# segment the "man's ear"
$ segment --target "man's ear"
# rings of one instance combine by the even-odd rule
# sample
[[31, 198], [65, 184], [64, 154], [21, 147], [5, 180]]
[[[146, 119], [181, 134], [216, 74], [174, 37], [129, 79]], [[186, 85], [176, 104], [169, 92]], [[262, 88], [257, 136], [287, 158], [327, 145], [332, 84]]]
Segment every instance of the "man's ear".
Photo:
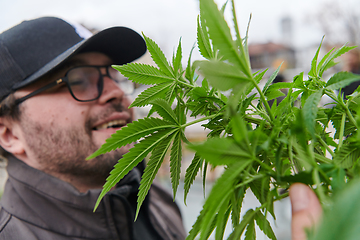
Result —
[[2, 117], [0, 117], [0, 144], [2, 148], [8, 152], [13, 154], [15, 156], [19, 156], [24, 154], [25, 153], [25, 149], [22, 141], [21, 140], [21, 132], [18, 124], [12, 120]]

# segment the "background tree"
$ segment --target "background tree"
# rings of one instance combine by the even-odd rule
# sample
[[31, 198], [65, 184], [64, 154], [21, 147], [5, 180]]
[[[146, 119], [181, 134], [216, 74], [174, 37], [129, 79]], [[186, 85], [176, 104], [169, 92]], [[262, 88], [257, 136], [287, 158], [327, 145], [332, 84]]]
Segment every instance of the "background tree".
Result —
[[331, 1], [324, 1], [320, 8], [314, 13], [310, 14], [308, 23], [313, 24], [315, 19], [315, 23], [319, 25], [325, 36], [328, 43], [333, 45], [341, 43], [346, 42], [353, 45], [360, 45], [360, 2], [354, 0], [352, 4], [346, 5], [341, 3], [337, 0], [333, 0]]

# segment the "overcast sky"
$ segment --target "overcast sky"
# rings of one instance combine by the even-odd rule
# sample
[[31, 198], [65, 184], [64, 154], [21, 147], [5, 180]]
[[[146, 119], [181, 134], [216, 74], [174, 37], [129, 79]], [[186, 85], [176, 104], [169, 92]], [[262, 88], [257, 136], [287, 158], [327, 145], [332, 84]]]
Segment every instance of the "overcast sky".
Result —
[[[0, 32], [1, 32], [25, 19], [29, 19], [41, 16], [58, 16], [68, 20], [82, 23], [89, 27], [101, 29], [112, 26], [119, 25], [130, 27], [139, 32], [143, 32], [158, 43], [168, 57], [170, 57], [181, 36], [185, 58], [196, 40], [196, 20], [198, 13], [198, 0], [71, 0], [63, 0], [59, 1], [47, 0], [0, 0]], [[329, 2], [333, 0], [237, 0], [236, 5], [241, 34], [244, 35], [250, 13], [252, 13], [252, 20], [250, 30], [250, 42], [262, 42], [273, 41], [278, 42], [282, 40], [280, 22], [283, 17], [292, 17], [293, 31], [292, 39], [295, 46], [300, 47], [319, 43], [323, 34], [319, 28], [309, 17], [321, 9], [321, 2]], [[359, 0], [341, 0], [342, 4], [351, 6], [355, 4], [359, 7]], [[226, 0], [216, 0], [220, 5]]]

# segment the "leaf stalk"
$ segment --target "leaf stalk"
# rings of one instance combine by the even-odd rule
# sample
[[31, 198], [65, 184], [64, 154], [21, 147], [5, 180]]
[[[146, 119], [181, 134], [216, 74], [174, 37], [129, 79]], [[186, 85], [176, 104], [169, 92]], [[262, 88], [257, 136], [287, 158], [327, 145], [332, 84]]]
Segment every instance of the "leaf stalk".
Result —
[[266, 100], [264, 93], [263, 93], [258, 85], [255, 81], [253, 77], [251, 79], [260, 96], [260, 98], [270, 118], [272, 124], [273, 120], [274, 122], [274, 117], [272, 113], [269, 105], [267, 101]]
[[195, 120], [191, 122], [189, 122], [180, 126], [180, 127], [184, 129], [185, 128], [189, 126], [197, 123], [200, 122], [213, 118], [214, 118], [222, 114], [220, 111], [219, 113], [218, 113], [208, 116]]

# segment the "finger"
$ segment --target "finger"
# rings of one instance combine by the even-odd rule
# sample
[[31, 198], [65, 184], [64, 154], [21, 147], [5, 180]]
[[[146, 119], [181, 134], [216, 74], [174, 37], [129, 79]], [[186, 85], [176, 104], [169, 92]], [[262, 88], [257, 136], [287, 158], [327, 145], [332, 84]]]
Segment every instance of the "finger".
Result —
[[304, 184], [296, 183], [291, 186], [289, 191], [291, 204], [292, 208], [292, 221], [291, 225], [292, 231], [292, 240], [307, 240], [306, 235], [305, 228], [313, 228], [319, 220], [322, 214], [322, 209], [319, 201], [316, 195], [309, 187]]

